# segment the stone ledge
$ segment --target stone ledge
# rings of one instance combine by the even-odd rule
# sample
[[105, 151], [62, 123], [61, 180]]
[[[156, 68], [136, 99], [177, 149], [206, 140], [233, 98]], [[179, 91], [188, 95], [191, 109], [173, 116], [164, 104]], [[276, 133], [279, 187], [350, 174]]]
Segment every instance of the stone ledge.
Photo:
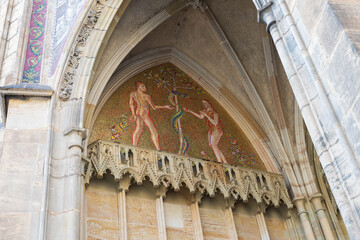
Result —
[[31, 96], [38, 97], [36, 96], [43, 97], [51, 97], [54, 92], [54, 91], [51, 87], [47, 85], [31, 84], [22, 84], [20, 85], [15, 85], [1, 86], [0, 89], [0, 94], [4, 96], [20, 96], [18, 95], [25, 96]]

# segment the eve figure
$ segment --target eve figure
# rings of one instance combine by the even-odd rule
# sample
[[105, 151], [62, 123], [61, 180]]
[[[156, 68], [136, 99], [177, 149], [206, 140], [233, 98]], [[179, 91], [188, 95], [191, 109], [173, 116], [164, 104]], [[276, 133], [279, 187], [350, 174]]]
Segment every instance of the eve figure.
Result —
[[210, 147], [213, 151], [216, 157], [218, 162], [223, 163], [228, 163], [224, 155], [220, 149], [219, 149], [218, 145], [223, 134], [222, 125], [219, 115], [214, 109], [210, 102], [207, 100], [202, 100], [203, 105], [205, 109], [204, 109], [198, 113], [196, 113], [191, 110], [187, 108], [184, 108], [184, 111], [191, 113], [194, 116], [200, 119], [205, 119], [206, 125], [209, 127], [207, 136], [208, 138], [208, 143]]
[[130, 93], [129, 107], [131, 111], [131, 115], [129, 118], [130, 121], [135, 122], [135, 129], [132, 135], [132, 145], [137, 146], [145, 124], [150, 131], [152, 141], [155, 146], [156, 150], [161, 150], [159, 139], [159, 135], [157, 130], [152, 120], [149, 115], [150, 107], [154, 110], [162, 109], [166, 109], [171, 110], [175, 108], [169, 105], [161, 106], [156, 106], [152, 100], [150, 95], [146, 93], [146, 88], [144, 83], [140, 82], [135, 82], [136, 90]]

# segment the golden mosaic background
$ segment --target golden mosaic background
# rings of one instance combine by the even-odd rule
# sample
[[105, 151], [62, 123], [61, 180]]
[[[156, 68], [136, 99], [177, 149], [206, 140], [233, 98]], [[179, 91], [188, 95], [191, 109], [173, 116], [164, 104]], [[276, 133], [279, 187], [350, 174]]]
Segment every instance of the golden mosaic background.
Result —
[[[111, 140], [122, 143], [132, 144], [132, 133], [135, 128], [135, 123], [128, 120], [131, 114], [129, 106], [129, 97], [131, 92], [135, 91], [135, 83], [139, 81], [143, 82], [147, 89], [146, 93], [150, 95], [155, 105], [172, 105], [169, 101], [169, 93], [176, 95], [180, 106], [189, 108], [196, 113], [204, 109], [202, 102], [204, 99], [209, 100], [220, 117], [222, 124], [224, 133], [218, 145], [229, 163], [254, 168], [266, 170], [265, 168], [249, 141], [241, 130], [229, 115], [214, 98], [204, 90], [192, 79], [181, 70], [170, 63], [166, 63], [149, 69], [136, 75], [121, 86], [109, 99], [104, 106], [96, 120], [90, 139], [90, 143], [99, 139]], [[184, 111], [179, 121], [184, 134], [189, 143], [186, 155], [202, 159], [217, 161], [212, 150], [208, 145], [207, 134], [208, 128], [203, 120], [199, 119]], [[158, 130], [161, 149], [167, 152], [178, 153], [180, 141], [179, 136], [174, 129], [172, 123], [176, 110], [169, 110], [163, 109], [155, 111], [151, 109], [150, 116]], [[139, 142], [139, 146], [155, 149], [148, 128], [145, 126]], [[173, 91], [174, 80], [177, 87], [177, 91]]]

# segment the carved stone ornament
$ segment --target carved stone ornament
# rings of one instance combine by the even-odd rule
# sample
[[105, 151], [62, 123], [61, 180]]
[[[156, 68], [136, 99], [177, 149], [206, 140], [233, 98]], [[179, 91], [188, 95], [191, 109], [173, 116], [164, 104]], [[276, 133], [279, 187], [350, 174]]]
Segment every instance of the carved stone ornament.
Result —
[[115, 181], [122, 181], [130, 176], [131, 180], [131, 184], [141, 184], [146, 179], [152, 182], [155, 188], [162, 187], [179, 191], [181, 187], [187, 187], [192, 194], [196, 193], [207, 194], [212, 197], [219, 191], [227, 199], [232, 198], [246, 202], [251, 197], [255, 199], [259, 204], [272, 205], [276, 207], [283, 203], [289, 208], [293, 206], [281, 175], [237, 166], [192, 158], [176, 154], [169, 153], [121, 144], [103, 140], [99, 140], [88, 146], [88, 163], [84, 169], [85, 184], [88, 185], [92, 177], [102, 178], [105, 173], [109, 173], [114, 176]]
[[202, 0], [187, 0], [185, 1], [187, 6], [191, 6], [195, 9], [201, 9], [202, 4]]
[[90, 11], [84, 23], [83, 24], [79, 34], [76, 39], [75, 44], [70, 53], [70, 54], [64, 76], [64, 80], [62, 86], [60, 90], [59, 97], [62, 100], [68, 100], [70, 97], [72, 92], [74, 80], [76, 74], [77, 68], [78, 70], [80, 60], [82, 57], [83, 50], [91, 33], [95, 26], [101, 14], [102, 10], [105, 6], [97, 0], [95, 4]]

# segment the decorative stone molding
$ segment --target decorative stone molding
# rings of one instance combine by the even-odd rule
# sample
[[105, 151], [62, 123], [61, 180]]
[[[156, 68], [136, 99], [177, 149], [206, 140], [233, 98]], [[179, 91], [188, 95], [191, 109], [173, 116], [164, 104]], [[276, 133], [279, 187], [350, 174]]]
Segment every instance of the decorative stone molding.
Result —
[[273, 2], [273, 0], [253, 0], [254, 4], [258, 10], [259, 12], [262, 9], [266, 8], [272, 4]]
[[115, 181], [120, 181], [125, 177], [130, 176], [132, 183], [142, 184], [143, 181], [147, 179], [152, 182], [155, 188], [162, 186], [179, 191], [181, 187], [187, 187], [192, 194], [199, 192], [203, 194], [207, 194], [213, 198], [218, 190], [227, 199], [232, 198], [246, 202], [249, 198], [253, 197], [259, 204], [262, 203], [268, 206], [273, 205], [276, 207], [282, 203], [286, 204], [288, 208], [292, 208], [292, 204], [289, 196], [282, 176], [277, 174], [226, 164], [222, 164], [215, 162], [202, 160], [185, 156], [121, 144], [103, 140], [99, 140], [88, 146], [88, 155], [89, 163], [84, 168], [85, 184], [89, 184], [92, 177], [102, 178], [104, 174], [109, 173], [114, 176]]
[[80, 32], [75, 40], [75, 44], [70, 53], [67, 65], [64, 76], [64, 80], [61, 88], [59, 94], [59, 98], [62, 100], [67, 100], [70, 98], [72, 91], [74, 82], [74, 78], [76, 74], [82, 54], [87, 42], [89, 37], [95, 26], [102, 12], [104, 5], [98, 0], [96, 2], [90, 11], [86, 19], [81, 28]]

